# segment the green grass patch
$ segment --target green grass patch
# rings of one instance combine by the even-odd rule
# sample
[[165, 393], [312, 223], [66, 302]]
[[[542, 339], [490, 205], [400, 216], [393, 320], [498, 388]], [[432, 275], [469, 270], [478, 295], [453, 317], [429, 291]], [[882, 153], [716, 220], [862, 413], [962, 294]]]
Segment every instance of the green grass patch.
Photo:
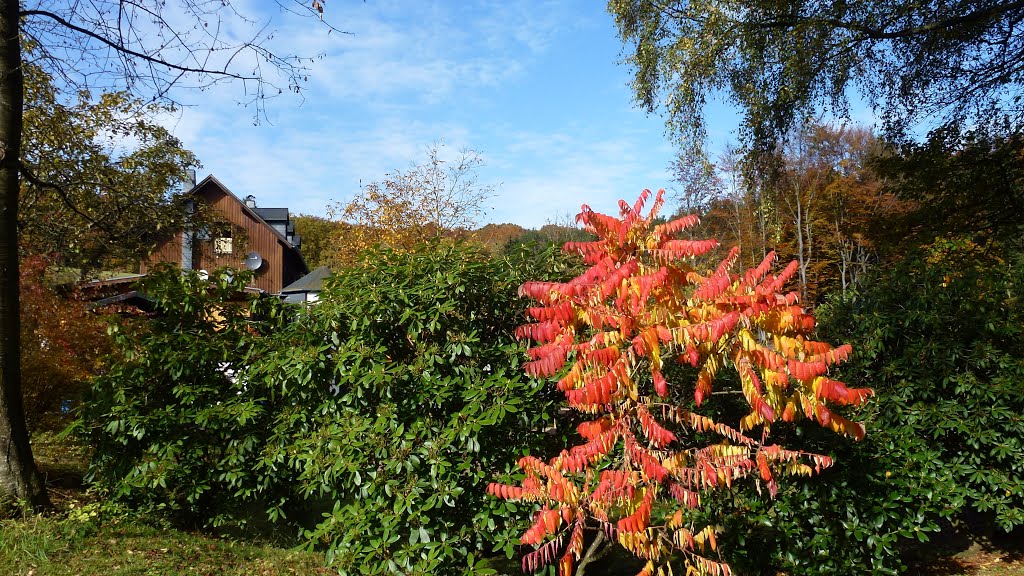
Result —
[[288, 544], [248, 539], [236, 540], [174, 529], [162, 523], [139, 517], [116, 505], [93, 501], [92, 495], [83, 491], [82, 479], [91, 451], [83, 445], [49, 432], [33, 437], [33, 448], [38, 466], [47, 481], [54, 510], [51, 514], [18, 519], [0, 520], [0, 574], [18, 576], [122, 576], [197, 575], [260, 576], [336, 574], [324, 566], [325, 559], [322, 553], [293, 551]]
[[252, 575], [271, 576], [297, 574], [331, 574], [335, 572], [324, 567], [324, 555], [316, 553], [300, 552], [266, 543], [233, 541], [205, 535], [157, 527], [124, 517], [102, 522], [91, 516], [98, 506], [71, 509], [67, 516], [34, 517], [26, 519], [0, 521], [0, 573], [20, 576], [71, 575], [127, 576], [132, 575]]

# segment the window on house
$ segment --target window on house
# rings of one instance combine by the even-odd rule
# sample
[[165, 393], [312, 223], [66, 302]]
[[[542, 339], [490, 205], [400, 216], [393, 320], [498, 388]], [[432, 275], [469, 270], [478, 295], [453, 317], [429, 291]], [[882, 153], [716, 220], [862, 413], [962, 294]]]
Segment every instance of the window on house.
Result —
[[214, 254], [218, 256], [233, 254], [233, 241], [229, 229], [216, 236], [213, 241]]

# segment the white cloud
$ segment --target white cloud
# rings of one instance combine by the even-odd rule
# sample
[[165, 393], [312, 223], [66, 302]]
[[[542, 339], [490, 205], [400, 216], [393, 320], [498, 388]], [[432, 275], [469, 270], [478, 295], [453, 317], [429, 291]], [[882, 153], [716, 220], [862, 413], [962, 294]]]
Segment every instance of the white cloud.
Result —
[[480, 6], [466, 4], [406, 3], [395, 5], [386, 2], [332, 6], [332, 18], [353, 34], [344, 36], [323, 34], [319, 31], [291, 27], [278, 37], [288, 37], [290, 47], [298, 53], [325, 55], [311, 64], [311, 87], [323, 90], [332, 98], [359, 99], [371, 104], [378, 98], [398, 95], [434, 105], [453, 95], [464, 97], [467, 90], [497, 86], [524, 73], [524, 57], [538, 54], [545, 49], [560, 17], [557, 13], [540, 10], [534, 5], [505, 3]]
[[562, 28], [576, 29], [589, 23], [589, 19], [573, 11], [566, 2], [485, 2], [482, 15], [473, 22], [473, 27], [486, 45], [492, 50], [500, 52], [518, 52], [520, 48], [524, 48], [531, 54], [542, 54], [550, 48], [553, 39]]
[[[205, 166], [199, 178], [212, 171], [226, 186], [241, 195], [254, 194], [261, 206], [287, 206], [295, 213], [325, 214], [328, 206], [337, 201], [345, 201], [358, 191], [360, 185], [383, 178], [388, 171], [406, 168], [410, 162], [423, 158], [426, 146], [442, 137], [453, 148], [467, 146], [470, 138], [462, 126], [440, 122], [405, 121], [399, 118], [381, 118], [370, 124], [310, 111], [308, 117], [300, 110], [280, 116], [274, 125], [253, 126], [250, 122], [236, 121], [228, 125], [212, 123], [192, 142]], [[191, 111], [184, 111], [182, 125], [193, 126], [196, 122], [189, 119]]]
[[[173, 120], [176, 134], [198, 154], [205, 167], [199, 177], [211, 172], [238, 195], [254, 194], [261, 206], [287, 206], [295, 213], [325, 214], [328, 204], [349, 199], [363, 184], [383, 178], [386, 173], [424, 158], [425, 147], [442, 138], [452, 152], [464, 147], [481, 150], [488, 165], [479, 174], [482, 184], [500, 184], [489, 221], [512, 221], [533, 227], [577, 212], [584, 201], [599, 211], [615, 211], [618, 198], [633, 200], [642, 188], [668, 186], [666, 167], [672, 152], [660, 137], [660, 121], [628, 109], [628, 102], [616, 100], [603, 117], [587, 118], [569, 110], [566, 118], [541, 110], [501, 109], [505, 105], [521, 108], [547, 103], [535, 93], [516, 96], [514, 91], [555, 46], [569, 35], [593, 29], [595, 16], [561, 3], [527, 3], [433, 4], [384, 1], [328, 4], [328, 15], [334, 24], [354, 35], [327, 35], [313, 20], [282, 20], [275, 39], [291, 52], [326, 55], [312, 64], [304, 101], [288, 93], [266, 106], [268, 122], [253, 127], [253, 109], [238, 106], [239, 86], [221, 85], [190, 98], [195, 105]], [[522, 116], [543, 111], [553, 118], [521, 127]], [[495, 104], [497, 92], [512, 92], [507, 104]], [[653, 131], [630, 126], [637, 119]]]
[[[502, 161], [507, 167], [516, 162], [518, 169], [504, 179], [502, 191], [490, 220], [496, 222], [513, 222], [530, 227], [538, 227], [552, 221], [561, 221], [566, 216], [574, 217], [585, 202], [598, 212], [615, 213], [619, 198], [632, 202], [645, 187], [654, 190], [669, 185], [667, 170], [661, 170], [658, 166], [666, 166], [672, 151], [665, 145], [653, 146], [640, 142], [632, 135], [621, 133], [614, 135], [614, 139], [602, 140], [583, 135], [560, 134], [517, 134], [505, 152], [509, 155]], [[524, 163], [522, 154], [529, 155]]]

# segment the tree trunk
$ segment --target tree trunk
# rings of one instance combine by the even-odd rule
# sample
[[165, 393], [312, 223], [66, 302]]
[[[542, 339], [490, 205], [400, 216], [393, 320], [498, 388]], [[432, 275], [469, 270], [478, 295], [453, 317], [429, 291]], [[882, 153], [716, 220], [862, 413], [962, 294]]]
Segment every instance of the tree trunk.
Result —
[[47, 493], [35, 467], [24, 416], [21, 391], [19, 275], [17, 217], [19, 193], [19, 164], [22, 129], [23, 99], [23, 82], [19, 28], [19, 0], [0, 0], [0, 155], [0, 273], [0, 504], [26, 503], [37, 509], [48, 504]]
[[761, 244], [760, 257], [756, 259], [758, 263], [768, 254], [768, 218], [767, 191], [762, 183], [761, 188], [755, 200], [757, 219]]
[[800, 284], [800, 300], [802, 305], [806, 306], [807, 292], [807, 259], [805, 253], [805, 248], [803, 222], [803, 210], [800, 185], [797, 183], [795, 198], [796, 203], [795, 214], [795, 223], [798, 245], [799, 278]]
[[599, 529], [596, 534], [594, 539], [581, 559], [577, 567], [576, 576], [585, 576], [587, 566], [592, 563], [604, 557], [612, 548], [611, 543], [604, 534], [604, 532]]
[[841, 293], [844, 298], [847, 294], [848, 288], [850, 284], [848, 280], [848, 270], [852, 256], [852, 245], [844, 237], [840, 242], [839, 252], [840, 258], [841, 286]]

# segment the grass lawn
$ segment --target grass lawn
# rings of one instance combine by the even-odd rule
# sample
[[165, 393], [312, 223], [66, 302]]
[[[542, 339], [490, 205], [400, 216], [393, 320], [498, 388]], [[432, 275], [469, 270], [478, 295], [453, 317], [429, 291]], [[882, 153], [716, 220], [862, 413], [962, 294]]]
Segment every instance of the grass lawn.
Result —
[[115, 576], [144, 575], [253, 575], [270, 576], [294, 574], [330, 574], [334, 572], [323, 567], [323, 554], [297, 552], [267, 544], [235, 542], [171, 529], [162, 529], [131, 522], [124, 518], [102, 523], [83, 519], [73, 511], [67, 516], [36, 517], [26, 520], [0, 522], [0, 574], [26, 576], [63, 575], [92, 575]]
[[25, 519], [0, 521], [0, 575], [37, 576], [55, 575], [112, 576], [147, 575], [249, 575], [258, 576], [336, 574], [323, 566], [324, 554], [293, 551], [288, 547], [265, 542], [235, 541], [148, 524], [127, 513], [103, 517], [99, 503], [92, 502], [82, 489], [82, 476], [87, 466], [88, 449], [49, 435], [34, 437], [33, 448], [38, 466], [45, 477], [55, 509], [49, 514]]

